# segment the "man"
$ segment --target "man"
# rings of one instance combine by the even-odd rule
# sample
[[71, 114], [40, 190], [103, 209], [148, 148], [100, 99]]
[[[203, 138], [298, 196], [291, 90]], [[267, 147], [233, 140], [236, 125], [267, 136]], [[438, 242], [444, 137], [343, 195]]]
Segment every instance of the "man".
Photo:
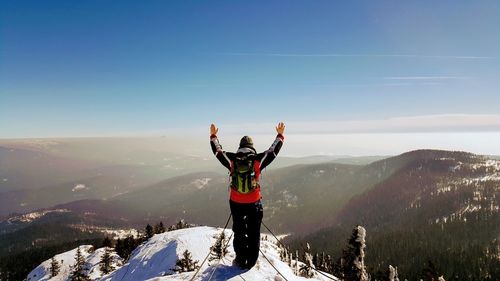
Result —
[[210, 141], [212, 150], [217, 159], [230, 171], [231, 180], [230, 189], [230, 205], [233, 221], [233, 225], [232, 229], [234, 233], [233, 245], [236, 257], [233, 263], [243, 268], [248, 269], [252, 268], [257, 261], [259, 255], [260, 239], [260, 228], [263, 216], [263, 210], [261, 199], [259, 180], [261, 171], [269, 165], [275, 158], [281, 149], [284, 139], [285, 124], [281, 121], [276, 128], [277, 133], [277, 137], [269, 149], [261, 153], [257, 153], [253, 145], [251, 137], [245, 136], [241, 139], [237, 153], [225, 152], [219, 142], [217, 137], [218, 129], [213, 123], [210, 128]]

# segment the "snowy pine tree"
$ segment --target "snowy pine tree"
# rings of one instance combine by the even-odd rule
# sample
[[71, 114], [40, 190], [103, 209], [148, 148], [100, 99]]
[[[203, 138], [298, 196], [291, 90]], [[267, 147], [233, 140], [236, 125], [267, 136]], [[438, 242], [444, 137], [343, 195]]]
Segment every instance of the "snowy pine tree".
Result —
[[180, 222], [179, 220], [175, 226], [175, 229], [179, 230], [180, 229], [188, 228], [190, 226], [183, 220], [185, 219], [181, 219]]
[[284, 262], [290, 265], [291, 265], [291, 259], [290, 254], [291, 254], [288, 248], [284, 248]]
[[106, 236], [103, 241], [102, 246], [103, 247], [110, 247], [114, 246], [111, 244], [113, 244], [111, 239], [107, 236]]
[[333, 260], [331, 256], [332, 255], [328, 255], [326, 256], [325, 265], [325, 271], [331, 273], [333, 272]]
[[50, 267], [50, 271], [51, 277], [54, 277], [58, 275], [60, 271], [60, 266], [59, 262], [54, 258], [56, 257], [52, 257]]
[[342, 256], [335, 262], [330, 266], [332, 266], [332, 270], [331, 272], [336, 276], [342, 280], [344, 280], [344, 277], [345, 257], [348, 255], [346, 250], [343, 250]]
[[145, 235], [146, 239], [152, 238], [154, 234], [155, 234], [153, 228], [150, 224], [147, 224], [145, 228]]
[[225, 235], [224, 230], [217, 238], [217, 239], [214, 245], [210, 247], [211, 254], [209, 260], [209, 261], [218, 260], [222, 259], [227, 253], [228, 252], [227, 247], [228, 242]]
[[108, 274], [114, 270], [114, 268], [113, 263], [112, 265], [113, 259], [111, 253], [112, 253], [111, 248], [106, 247], [105, 250], [105, 251], [102, 256], [100, 262], [100, 269], [103, 274]]
[[157, 234], [164, 233], [166, 230], [163, 224], [164, 223], [160, 221], [160, 223], [155, 225], [154, 229], [154, 233]]
[[328, 271], [328, 269], [327, 262], [325, 252], [322, 252], [321, 258], [320, 269], [320, 270], [325, 271], [329, 272]]
[[319, 267], [319, 254], [317, 253], [316, 252], [313, 256], [313, 263], [316, 269], [317, 268]]
[[393, 267], [392, 265], [389, 265], [388, 274], [388, 280], [391, 281], [399, 281], [397, 270], [397, 267]]
[[186, 249], [183, 253], [183, 258], [176, 261], [176, 266], [173, 270], [179, 273], [193, 271], [199, 268], [198, 263], [198, 261], [193, 261], [191, 255], [191, 253], [187, 250]]
[[364, 250], [366, 246], [365, 243], [366, 230], [361, 226], [356, 226], [353, 230], [351, 237], [348, 242], [348, 247], [347, 251], [344, 251], [344, 258], [345, 264], [341, 264], [341, 270], [346, 280], [359, 281], [365, 281], [369, 280], [369, 279], [364, 262], [364, 257], [365, 255]]
[[304, 263], [300, 268], [300, 275], [304, 277], [310, 278], [314, 277], [315, 273], [315, 268], [313, 262], [313, 256], [312, 256], [310, 247], [309, 243], [306, 243], [306, 248], [304, 254]]
[[85, 261], [83, 257], [79, 246], [77, 250], [75, 257], [75, 263], [73, 267], [73, 271], [70, 277], [70, 280], [75, 281], [89, 281], [90, 279], [87, 274], [85, 266]]
[[299, 257], [298, 250], [296, 250], [296, 253], [295, 258], [296, 256], [295, 265], [295, 275], [299, 275]]
[[435, 265], [432, 261], [428, 260], [427, 265], [423, 270], [423, 274], [422, 274], [424, 278], [422, 279], [425, 281], [438, 281], [440, 277], [441, 278], [445, 279], [438, 273], [438, 271]]
[[278, 242], [277, 246], [279, 247], [280, 259], [282, 261], [286, 263], [290, 263], [288, 262], [289, 258], [289, 253], [288, 249], [284, 247], [280, 244]]

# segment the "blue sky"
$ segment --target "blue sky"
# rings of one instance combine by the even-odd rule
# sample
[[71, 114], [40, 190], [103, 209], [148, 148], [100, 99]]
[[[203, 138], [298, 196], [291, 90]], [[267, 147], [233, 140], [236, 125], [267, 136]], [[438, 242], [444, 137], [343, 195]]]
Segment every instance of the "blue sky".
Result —
[[[384, 120], [403, 117], [438, 116], [436, 120], [428, 119], [415, 130], [421, 132], [435, 131], [431, 125], [445, 117], [461, 115], [454, 123], [462, 123], [464, 116], [487, 115], [492, 124], [486, 128], [480, 123], [462, 127], [444, 122], [441, 127], [444, 131], [500, 131], [500, 110], [500, 1], [305, 1], [0, 1], [0, 138], [129, 134], [207, 127], [211, 122], [234, 127], [241, 123], [260, 125], [282, 121], [301, 124], [298, 134], [311, 123], [322, 122], [369, 122], [381, 120], [369, 131], [388, 130]], [[319, 128], [317, 133], [341, 133], [338, 129], [333, 131]], [[394, 132], [409, 131], [399, 126]]]

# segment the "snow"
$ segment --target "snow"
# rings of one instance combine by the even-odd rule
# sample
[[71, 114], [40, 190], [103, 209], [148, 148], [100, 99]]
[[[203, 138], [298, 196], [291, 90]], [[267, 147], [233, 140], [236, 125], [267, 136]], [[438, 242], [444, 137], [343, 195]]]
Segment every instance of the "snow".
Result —
[[76, 184], [78, 185], [74, 185], [76, 186], [72, 188], [72, 192], [80, 191], [81, 190], [88, 189], [85, 184]]
[[[9, 224], [10, 223], [15, 222], [22, 222], [26, 223], [31, 222], [44, 216], [50, 213], [59, 213], [70, 212], [69, 210], [65, 209], [55, 209], [53, 210], [47, 210], [35, 212], [28, 213], [23, 215], [17, 216], [12, 217], [8, 219]], [[25, 203], [21, 203], [21, 206], [27, 205]]]
[[[134, 251], [128, 263], [118, 270], [108, 276], [102, 280], [153, 280], [157, 281], [170, 280], [190, 280], [196, 272], [189, 272], [176, 274], [171, 270], [175, 265], [176, 261], [186, 249], [190, 251], [194, 260], [198, 260], [200, 265], [209, 252], [210, 246], [214, 244], [217, 236], [223, 230], [210, 227], [196, 227], [158, 234]], [[261, 255], [255, 267], [247, 271], [242, 270], [231, 265], [235, 255], [232, 248], [232, 239], [228, 248], [229, 252], [219, 265], [214, 261], [210, 265], [206, 262], [194, 280], [207, 280], [215, 269], [213, 280], [241, 280], [240, 275], [246, 280], [279, 280], [279, 276], [266, 259]], [[330, 280], [326, 279], [308, 279], [294, 275], [290, 267], [279, 259], [279, 248], [271, 241], [261, 241], [261, 249], [267, 257], [279, 271], [283, 273], [288, 280]], [[226, 229], [226, 236], [231, 236], [232, 232]]]
[[70, 224], [69, 226], [73, 228], [77, 229], [83, 232], [94, 233], [103, 233], [115, 239], [123, 239], [129, 236], [133, 236], [135, 238], [139, 237], [141, 233], [137, 230], [132, 228], [126, 229], [116, 229], [105, 227], [96, 226], [83, 224]]
[[500, 181], [500, 176], [499, 174], [495, 174], [493, 175], [486, 175], [479, 177], [470, 179], [472, 182], [477, 181], [483, 182], [490, 181]]
[[197, 187], [197, 189], [201, 189], [203, 188], [210, 182], [211, 178], [200, 178], [202, 179], [197, 179], [192, 182], [193, 185]]
[[446, 157], [442, 157], [437, 160], [446, 161], [454, 161], [455, 159], [456, 158]]
[[[457, 220], [466, 221], [466, 213], [474, 213], [483, 210], [493, 212], [500, 210], [500, 207], [495, 199], [495, 192], [499, 190], [500, 176], [500, 160], [489, 159], [485, 158], [479, 158], [471, 164], [457, 161], [456, 166], [450, 166], [449, 171], [454, 172], [464, 169], [464, 173], [458, 173], [451, 177], [444, 177], [442, 182], [437, 184], [435, 190], [431, 191], [431, 196], [437, 196], [446, 193], [456, 193], [465, 190], [472, 192], [472, 196], [465, 201], [459, 203], [452, 212], [447, 215], [434, 218], [429, 223], [445, 223]], [[410, 208], [416, 208], [421, 205], [417, 202], [410, 203]], [[494, 191], [491, 192], [490, 188]]]
[[316, 170], [313, 172], [313, 176], [315, 177], [319, 177], [325, 174], [325, 170], [319, 169], [321, 170]]
[[[194, 227], [185, 229], [177, 230], [155, 235], [132, 252], [131, 256], [127, 263], [120, 267], [110, 274], [103, 277], [94, 271], [91, 276], [93, 280], [111, 281], [116, 280], [122, 281], [143, 280], [157, 281], [176, 280], [191, 280], [196, 272], [175, 273], [171, 270], [175, 265], [177, 259], [181, 257], [185, 250], [191, 252], [193, 260], [198, 261], [200, 265], [209, 252], [210, 246], [214, 244], [217, 236], [223, 230], [211, 227]], [[232, 238], [228, 247], [228, 253], [217, 265], [217, 261], [205, 262], [194, 280], [207, 280], [213, 271], [213, 280], [259, 280], [285, 280], [276, 272], [271, 263], [290, 281], [307, 280], [331, 280], [317, 273], [315, 278], [310, 279], [294, 275], [292, 268], [280, 260], [280, 253], [275, 241], [268, 236], [266, 240], [261, 241], [261, 250], [269, 261], [261, 253], [256, 265], [251, 270], [244, 270], [231, 265], [235, 256], [232, 246]], [[50, 264], [50, 260], [43, 263], [28, 275], [30, 281], [37, 280], [46, 280], [47, 268]], [[73, 264], [76, 249], [56, 256], [57, 259], [66, 258], [65, 265]], [[98, 260], [99, 253], [93, 258], [87, 254], [86, 259], [89, 264], [94, 264]], [[226, 236], [231, 236], [232, 230], [226, 230]], [[36, 279], [34, 274], [42, 278]], [[55, 280], [68, 280], [66, 279], [51, 279]]]
[[476, 170], [483, 167], [487, 168], [491, 168], [495, 171], [500, 171], [500, 160], [488, 159], [482, 162], [471, 165], [471, 168], [475, 170]]
[[[68, 280], [72, 272], [72, 267], [75, 263], [75, 259], [77, 248], [74, 249], [57, 255], [56, 254], [55, 259], [60, 264], [60, 271], [58, 275], [51, 279], [50, 266], [51, 268], [51, 258], [45, 261], [28, 274], [27, 280], [32, 281], [36, 280], [42, 281], [46, 280], [59, 281], [63, 281]], [[93, 246], [89, 245], [82, 245], [80, 248], [81, 253], [85, 260], [88, 274], [91, 280], [101, 280], [102, 276], [99, 267], [99, 262], [106, 249], [104, 248], [100, 248], [92, 252]], [[122, 259], [113, 252], [112, 257], [114, 261], [114, 266], [116, 267], [122, 265]]]
[[110, 228], [102, 230], [104, 233], [118, 239], [123, 239], [129, 236], [138, 237], [139, 237], [140, 233], [135, 229], [108, 229]]

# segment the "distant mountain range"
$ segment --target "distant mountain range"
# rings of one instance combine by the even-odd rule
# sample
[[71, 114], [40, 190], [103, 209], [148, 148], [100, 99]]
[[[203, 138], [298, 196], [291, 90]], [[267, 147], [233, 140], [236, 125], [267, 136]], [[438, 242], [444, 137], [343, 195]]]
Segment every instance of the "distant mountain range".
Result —
[[[315, 229], [331, 225], [335, 213], [353, 196], [360, 193], [389, 176], [396, 167], [386, 167], [382, 169], [377, 163], [365, 166], [331, 163], [326, 163], [290, 166], [263, 172], [261, 183], [266, 222], [274, 226], [278, 232], [307, 233]], [[203, 172], [174, 177], [149, 186], [104, 200], [83, 200], [57, 205], [57, 208], [67, 209], [80, 214], [93, 214], [94, 216], [117, 220], [127, 221], [133, 224], [143, 224], [148, 221], [162, 220], [168, 224], [174, 223], [182, 218], [197, 224], [222, 225], [229, 214], [228, 201], [228, 176], [212, 172]]]
[[[93, 199], [107, 199], [136, 190], [149, 187], [153, 184], [174, 177], [202, 172], [211, 172], [225, 174], [224, 170], [212, 155], [207, 141], [205, 145], [205, 153], [197, 154], [182, 149], [176, 141], [166, 138], [126, 138], [122, 139], [104, 138], [89, 139], [19, 140], [0, 140], [0, 202], [0, 218], [13, 213], [24, 213], [78, 200]], [[269, 170], [300, 164], [312, 164], [325, 162], [357, 164], [365, 164], [383, 158], [382, 156], [366, 157], [331, 156], [311, 156], [307, 157], [278, 157]]]
[[[324, 251], [338, 257], [352, 228], [359, 223], [366, 227], [368, 248], [367, 263], [374, 277], [385, 275], [388, 264], [399, 266], [400, 276], [412, 279], [421, 278], [422, 268], [430, 261], [444, 274], [447, 280], [487, 280], [486, 274], [500, 274], [495, 268], [500, 268], [499, 222], [500, 160], [464, 152], [429, 150], [418, 150], [387, 158], [331, 158], [315, 157], [278, 159], [274, 168], [263, 172], [261, 184], [264, 206], [264, 222], [277, 233], [290, 234], [290, 242], [297, 248], [308, 240], [316, 251]], [[125, 228], [134, 227], [143, 228], [145, 224], [163, 221], [167, 226], [183, 218], [194, 224], [222, 226], [229, 215], [228, 200], [228, 176], [213, 158], [214, 166], [206, 171], [196, 171], [166, 178], [156, 182], [142, 185], [134, 184], [125, 176], [111, 177], [107, 174], [36, 190], [10, 191], [1, 195], [24, 194], [40, 211], [31, 215], [14, 215], [0, 223], [0, 235], [21, 251], [27, 241], [41, 234], [41, 226], [55, 224], [73, 229], [78, 226]], [[20, 200], [1, 196], [2, 204], [18, 204]], [[108, 189], [113, 182], [119, 183], [120, 189]], [[76, 233], [75, 237], [91, 238]], [[28, 240], [21, 239], [30, 232]], [[293, 161], [305, 161], [299, 165]], [[470, 279], [462, 278], [470, 273]], [[50, 210], [65, 210], [56, 212]]]

